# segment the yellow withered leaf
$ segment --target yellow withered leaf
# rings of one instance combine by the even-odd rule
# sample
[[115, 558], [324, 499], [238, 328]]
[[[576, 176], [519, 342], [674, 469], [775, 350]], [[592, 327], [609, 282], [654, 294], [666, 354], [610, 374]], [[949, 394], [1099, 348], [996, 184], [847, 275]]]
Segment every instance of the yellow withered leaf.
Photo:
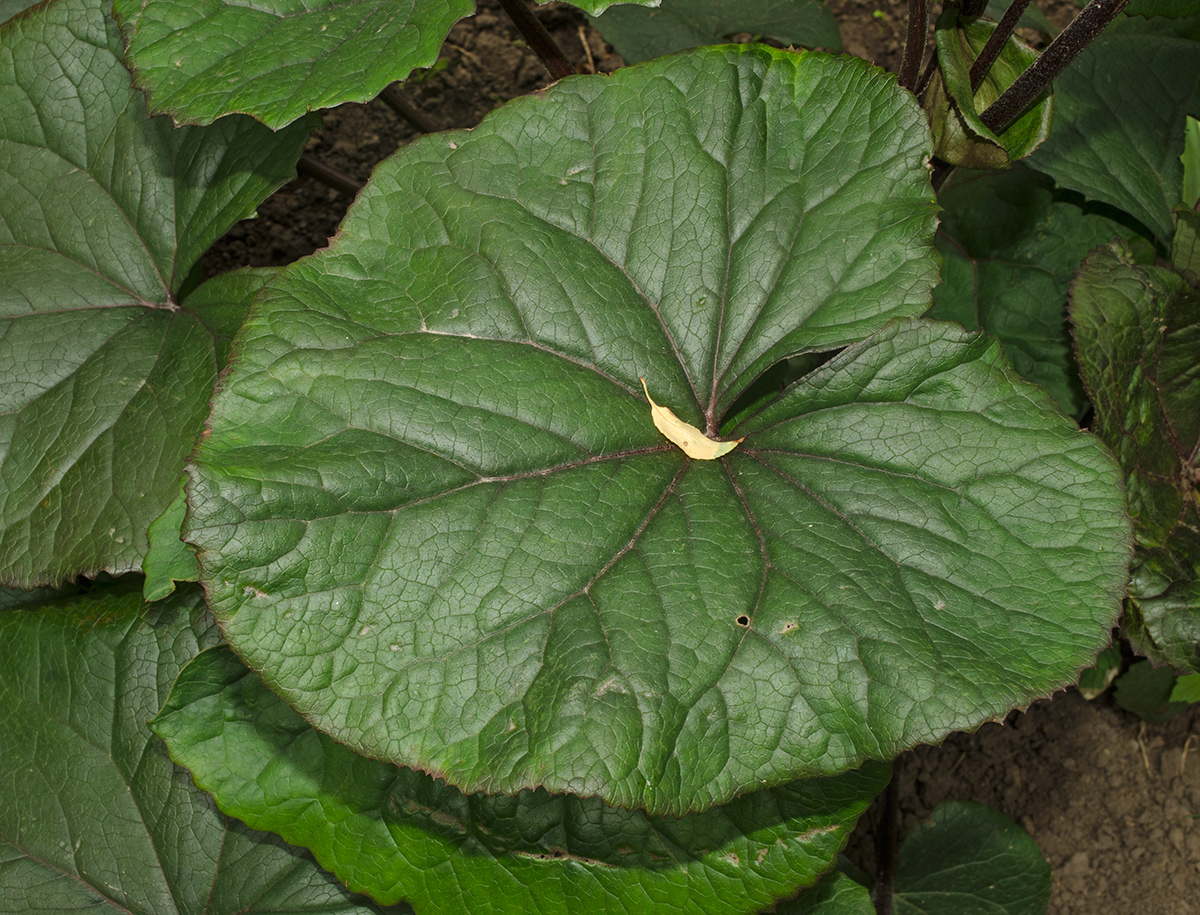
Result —
[[644, 378], [640, 378], [650, 407], [653, 421], [657, 429], [669, 440], [691, 458], [701, 460], [713, 460], [732, 451], [743, 439], [728, 441], [716, 441], [706, 436], [700, 429], [679, 419], [671, 409], [657, 405], [650, 396]]

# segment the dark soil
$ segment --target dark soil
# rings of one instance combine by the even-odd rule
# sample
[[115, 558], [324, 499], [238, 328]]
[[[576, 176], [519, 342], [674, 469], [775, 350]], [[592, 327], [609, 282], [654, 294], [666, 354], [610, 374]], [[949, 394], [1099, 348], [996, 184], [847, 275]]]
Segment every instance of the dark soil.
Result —
[[[902, 827], [909, 828], [945, 799], [975, 800], [995, 806], [1031, 833], [1054, 871], [1053, 915], [1196, 915], [1200, 905], [1200, 706], [1163, 725], [1146, 725], [1104, 697], [1089, 703], [1072, 689], [1010, 716], [1006, 725], [988, 724], [974, 734], [954, 734], [940, 747], [921, 747], [898, 760]], [[404, 99], [438, 129], [471, 127], [501, 102], [547, 85], [549, 76], [492, 0], [482, 0], [478, 16], [454, 26], [442, 50], [440, 66], [399, 87]], [[258, 219], [240, 223], [205, 257], [204, 270], [210, 275], [240, 266], [283, 265], [326, 245], [350, 203], [348, 196], [302, 176], [260, 206]], [[310, 140], [309, 154], [362, 182], [377, 163], [420, 134], [379, 100], [367, 105], [348, 104], [325, 113], [326, 126]], [[845, 50], [893, 71], [898, 70], [908, 18], [905, 0], [829, 0], [841, 24]], [[609, 72], [623, 63], [573, 7], [552, 5], [538, 14], [579, 72]], [[865, 817], [850, 846], [851, 856], [870, 866], [875, 809]], [[1078, 10], [1071, 0], [1039, 0], [1039, 5], [1059, 28]]]

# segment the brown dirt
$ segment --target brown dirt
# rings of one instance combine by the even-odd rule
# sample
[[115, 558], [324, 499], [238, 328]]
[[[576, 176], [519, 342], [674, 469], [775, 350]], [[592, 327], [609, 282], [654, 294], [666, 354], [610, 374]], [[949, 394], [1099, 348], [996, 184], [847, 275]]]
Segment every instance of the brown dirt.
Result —
[[[1200, 706], [1164, 725], [1146, 726], [1104, 697], [1088, 704], [1073, 689], [1009, 717], [1008, 725], [986, 725], [976, 733], [952, 735], [940, 748], [921, 747], [900, 759], [901, 815], [907, 829], [945, 799], [977, 800], [997, 807], [1031, 833], [1054, 870], [1053, 915], [1193, 915], [1200, 906]], [[440, 55], [446, 64], [400, 87], [404, 98], [441, 129], [471, 127], [501, 102], [547, 85], [549, 77], [492, 0], [482, 0], [478, 16], [454, 27]], [[344, 213], [350, 198], [302, 176], [261, 205], [258, 219], [239, 223], [205, 259], [204, 270], [209, 275], [243, 265], [283, 265], [325, 245]], [[344, 105], [325, 114], [326, 127], [309, 141], [309, 153], [363, 182], [377, 163], [418, 134], [380, 101], [364, 105]], [[829, 0], [841, 24], [846, 50], [893, 71], [899, 68], [907, 17], [906, 0]], [[580, 72], [611, 71], [623, 63], [572, 7], [554, 5], [538, 13]], [[851, 845], [851, 855], [869, 864], [874, 810], [864, 820]], [[1078, 9], [1071, 0], [1038, 0], [1052, 21], [1061, 28]]]

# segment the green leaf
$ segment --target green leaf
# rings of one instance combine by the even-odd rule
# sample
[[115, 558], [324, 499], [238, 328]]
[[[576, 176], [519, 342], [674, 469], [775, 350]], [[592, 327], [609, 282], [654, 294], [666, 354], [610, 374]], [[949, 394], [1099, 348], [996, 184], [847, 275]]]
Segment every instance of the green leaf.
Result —
[[1139, 545], [1160, 548], [1196, 511], [1192, 471], [1200, 437], [1200, 294], [1171, 269], [1133, 264], [1128, 247], [1120, 242], [1098, 249], [1085, 260], [1071, 290], [1071, 308], [1082, 375], [1096, 409], [1096, 429], [1114, 451], [1126, 471], [1130, 513], [1134, 517]]
[[1200, 288], [1200, 212], [1176, 210], [1176, 230], [1172, 246], [1172, 266], [1183, 277], [1184, 281], [1194, 288]]
[[1186, 115], [1197, 103], [1197, 88], [1200, 83], [1200, 42], [1167, 31], [1155, 21], [1131, 19], [1115, 23], [1091, 42], [1054, 83], [1056, 106], [1054, 127], [1049, 138], [1029, 160], [1029, 164], [1051, 176], [1061, 186], [1122, 209], [1144, 224], [1165, 247], [1173, 236], [1172, 208], [1181, 201], [1182, 167], [1179, 158], [1183, 150]]
[[237, 653], [315, 726], [364, 754], [438, 773], [468, 792], [544, 787], [672, 815], [700, 809], [754, 789], [841, 771], [990, 718], [1071, 681], [1108, 639], [1126, 577], [1128, 532], [1112, 458], [1006, 367], [995, 344], [947, 325], [899, 322], [819, 367], [731, 432], [745, 442], [719, 461], [690, 461], [655, 430], [638, 378], [683, 420], [711, 431], [760, 373], [785, 356], [843, 346], [896, 316], [924, 311], [934, 277], [927, 138], [917, 106], [888, 76], [855, 59], [755, 49], [683, 53], [597, 80], [570, 79], [498, 112], [472, 132], [422, 139], [377, 169], [330, 249], [287, 268], [260, 295], [189, 475], [187, 540], [197, 545], [212, 605]]
[[180, 540], [180, 532], [186, 509], [181, 478], [178, 494], [161, 516], [150, 524], [148, 535], [150, 547], [144, 561], [146, 579], [143, 588], [143, 598], [148, 601], [159, 600], [175, 591], [175, 582], [197, 582], [199, 573], [194, 551]]
[[173, 766], [145, 722], [158, 711], [180, 669], [197, 651], [217, 641], [196, 588], [149, 607], [126, 585], [105, 591], [0, 616], [0, 795], [0, 912], [104, 910], [172, 915], [297, 911], [362, 915], [379, 910], [356, 901], [301, 852], [216, 813], [207, 797], [191, 786], [187, 774]]
[[1200, 537], [1196, 512], [1192, 511], [1163, 548], [1140, 549], [1133, 565], [1125, 616], [1122, 623], [1123, 632], [1138, 652], [1160, 663], [1166, 663], [1181, 671], [1200, 671]]
[[753, 3], [730, 3], [719, 0], [664, 0], [655, 9], [620, 4], [591, 22], [629, 65], [680, 50], [727, 42], [733, 35], [744, 32], [799, 47], [819, 47], [835, 51], [843, 48], [836, 17], [823, 0], [759, 0]]
[[218, 368], [213, 334], [175, 295], [190, 269], [210, 243], [289, 177], [305, 139], [306, 124], [275, 135], [246, 118], [232, 119], [211, 130], [173, 130], [164, 119], [149, 119], [121, 61], [121, 37], [94, 2], [59, 0], [11, 21], [0, 29], [0, 157], [5, 163], [0, 184], [0, 376], [0, 581], [27, 587], [103, 570], [117, 573], [139, 568], [147, 547], [147, 527], [173, 499], [184, 460], [200, 431]]
[[1194, 208], [1200, 199], [1200, 121], [1189, 115], [1186, 120], [1184, 151], [1181, 156], [1183, 168], [1181, 199], [1182, 204], [1190, 210]]
[[1193, 673], [1178, 677], [1169, 697], [1169, 701], [1174, 702], [1193, 703], [1200, 702], [1200, 673]]
[[994, 915], [1046, 915], [1052, 887], [1052, 872], [1030, 835], [997, 810], [980, 803], [955, 801], [939, 804], [928, 821], [913, 828], [900, 849], [895, 882], [893, 911], [898, 915], [962, 915], [979, 912]]
[[1175, 673], [1168, 667], [1154, 667], [1150, 661], [1145, 660], [1133, 664], [1126, 673], [1117, 678], [1114, 689], [1114, 700], [1123, 708], [1136, 714], [1148, 723], [1157, 724], [1166, 722], [1186, 709], [1189, 703], [1173, 701], [1172, 696], [1177, 679]]
[[[251, 4], [222, 0], [195, 3], [178, 0], [115, 0], [115, 11], [129, 44], [128, 60], [137, 86], [146, 91], [152, 112], [170, 114], [177, 123], [206, 124], [231, 113], [247, 113], [273, 129], [287, 125], [313, 110], [374, 99], [389, 83], [407, 78], [413, 70], [434, 65], [441, 46], [454, 23], [475, 11], [472, 0], [315, 0], [303, 4], [274, 0]], [[575, 5], [594, 15], [607, 7], [612, 0], [578, 0]]]
[[1051, 182], [1043, 176], [1019, 166], [1002, 172], [953, 175], [939, 196], [945, 210], [937, 239], [944, 261], [942, 285], [935, 289], [930, 317], [957, 321], [969, 329], [981, 328], [997, 335], [1015, 369], [1025, 378], [1045, 387], [1064, 410], [1076, 416], [1086, 403], [1072, 352], [1065, 311], [1069, 283], [1084, 256], [1094, 247], [1124, 233], [1120, 225], [1056, 196]]
[[[608, 807], [596, 799], [524, 791], [516, 796], [468, 796], [425, 774], [361, 757], [316, 731], [272, 693], [224, 647], [200, 654], [181, 674], [153, 728], [166, 740], [173, 759], [187, 767], [227, 814], [305, 847], [350, 887], [386, 903], [406, 899], [421, 913], [543, 913], [577, 911], [577, 899], [589, 898], [589, 913], [749, 913], [816, 881], [832, 864], [861, 813], [888, 780], [888, 767], [879, 764], [833, 779], [814, 779], [752, 793], [726, 806], [676, 820]], [[501, 884], [512, 888], [497, 896]]]
[[470, 0], [328, 0], [299, 4], [273, 0], [252, 4], [213, 0], [197, 3], [174, 0], [116, 0], [114, 7], [129, 44], [128, 58], [136, 85], [146, 91], [152, 112], [170, 114], [177, 123], [206, 124], [235, 111], [253, 116], [271, 128], [279, 128], [316, 109], [372, 99], [390, 83], [407, 77], [414, 69], [431, 65], [452, 25], [474, 11]]
[[969, 168], [1003, 168], [1013, 161], [1030, 155], [1048, 136], [1052, 119], [1053, 97], [1047, 93], [998, 136], [983, 123], [981, 115], [1038, 57], [1037, 52], [1015, 35], [1011, 35], [976, 90], [971, 90], [970, 68], [997, 27], [995, 22], [960, 19], [957, 8], [949, 8], [938, 17], [935, 32], [939, 65], [925, 95], [923, 105], [929, 111], [936, 157], [954, 165]]
[[[1062, 31], [1054, 26], [1042, 11], [1036, 4], [1031, 3], [1021, 14], [1017, 27], [1038, 30], [1051, 37], [1055, 37]], [[1012, 3], [1012, 0], [988, 0], [984, 14], [988, 18], [999, 21]]]
[[1134, 264], [1127, 246], [1116, 244], [1098, 249], [1085, 260], [1070, 292], [1081, 373], [1096, 409], [1096, 430], [1115, 452], [1126, 475], [1129, 508], [1140, 552], [1133, 566], [1125, 631], [1143, 654], [1183, 669], [1200, 670], [1200, 507], [1197, 503], [1197, 454], [1200, 447], [1200, 293], [1172, 269]]
[[1077, 685], [1078, 690], [1083, 697], [1090, 701], [1097, 698], [1106, 691], [1119, 674], [1122, 662], [1120, 650], [1114, 646], [1110, 646], [1100, 653], [1094, 665], [1081, 672]]
[[876, 911], [870, 899], [870, 894], [866, 888], [839, 870], [825, 876], [817, 886], [802, 891], [794, 899], [780, 903], [774, 910], [775, 915], [875, 915]]
[[1160, 16], [1165, 17], [1180, 17], [1193, 16], [1196, 12], [1195, 0], [1131, 0], [1124, 12], [1129, 15], [1148, 17]]

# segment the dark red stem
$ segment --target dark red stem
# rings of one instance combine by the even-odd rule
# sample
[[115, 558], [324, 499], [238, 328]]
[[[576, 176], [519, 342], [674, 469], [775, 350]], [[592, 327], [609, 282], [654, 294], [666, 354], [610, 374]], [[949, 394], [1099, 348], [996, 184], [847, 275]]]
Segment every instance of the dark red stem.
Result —
[[973, 64], [970, 73], [971, 92], [976, 91], [1006, 43], [1013, 33], [1021, 16], [1032, 0], [1014, 0], [1004, 14]]
[[379, 94], [379, 99], [389, 106], [399, 117], [420, 133], [429, 133], [436, 132], [437, 128], [424, 114], [404, 100], [395, 84], [390, 84]]
[[297, 172], [312, 178], [348, 196], [353, 197], [362, 189], [363, 183], [338, 170], [319, 161], [307, 153], [303, 153], [297, 164]]
[[1005, 91], [981, 116], [983, 123], [995, 133], [999, 134], [1017, 120], [1032, 103], [1049, 87], [1052, 82], [1117, 15], [1129, 0], [1093, 0], [1051, 43], [1032, 65], [1015, 80]]
[[928, 6], [926, 0], [909, 0], [909, 20], [904, 52], [899, 74], [899, 87], [911, 90], [914, 88], [925, 49], [928, 29]]
[[536, 54], [555, 80], [574, 74], [575, 70], [566, 58], [558, 44], [533, 13], [524, 0], [499, 0], [500, 4], [520, 32], [527, 44]]

